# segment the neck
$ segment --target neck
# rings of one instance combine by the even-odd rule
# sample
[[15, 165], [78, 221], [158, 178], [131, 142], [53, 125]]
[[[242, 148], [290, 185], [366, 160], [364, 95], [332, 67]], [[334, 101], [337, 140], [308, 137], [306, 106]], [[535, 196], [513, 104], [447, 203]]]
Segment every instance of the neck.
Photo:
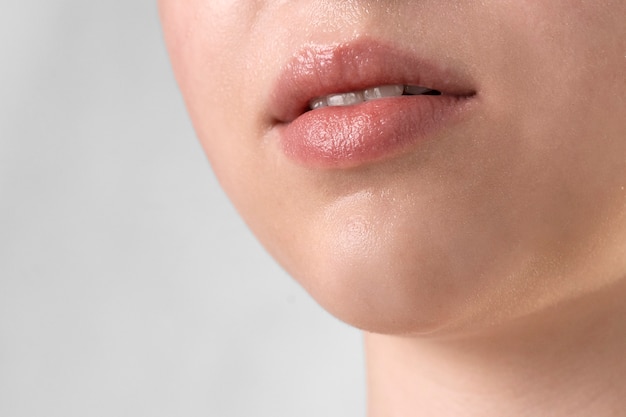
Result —
[[502, 326], [470, 336], [442, 339], [366, 334], [369, 410], [369, 417], [393, 417], [418, 415], [437, 416], [512, 416], [544, 415], [557, 416], [586, 415], [600, 417], [618, 415], [626, 406], [626, 384], [622, 381], [626, 370], [626, 291], [615, 287], [588, 297], [570, 302]]

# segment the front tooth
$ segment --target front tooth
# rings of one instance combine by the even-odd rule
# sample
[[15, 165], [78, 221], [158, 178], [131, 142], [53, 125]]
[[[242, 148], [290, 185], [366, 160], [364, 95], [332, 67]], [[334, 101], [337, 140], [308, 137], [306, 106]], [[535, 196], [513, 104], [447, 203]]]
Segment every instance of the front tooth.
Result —
[[310, 103], [310, 108], [313, 110], [328, 106], [327, 100], [325, 97], [321, 97], [313, 100]]
[[402, 96], [405, 88], [404, 85], [388, 85], [367, 89], [364, 92], [364, 100], [371, 100], [389, 97], [393, 97]]
[[326, 96], [327, 106], [347, 106], [354, 105], [360, 103], [364, 101], [364, 96], [362, 92], [351, 92], [349, 93], [337, 94]]

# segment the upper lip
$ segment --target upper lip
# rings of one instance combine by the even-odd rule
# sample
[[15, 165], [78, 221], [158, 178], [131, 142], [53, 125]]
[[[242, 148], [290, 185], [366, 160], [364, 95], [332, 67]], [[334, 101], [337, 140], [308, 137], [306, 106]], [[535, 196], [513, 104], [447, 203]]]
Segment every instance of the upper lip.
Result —
[[308, 110], [309, 102], [313, 99], [331, 94], [362, 90], [382, 85], [399, 84], [420, 86], [439, 91], [443, 94], [469, 97], [477, 94], [471, 79], [466, 73], [445, 63], [430, 61], [398, 48], [368, 38], [361, 38], [351, 42], [326, 45], [312, 44], [306, 45], [296, 52], [287, 62], [277, 79], [271, 94], [269, 108], [275, 123], [290, 123]]

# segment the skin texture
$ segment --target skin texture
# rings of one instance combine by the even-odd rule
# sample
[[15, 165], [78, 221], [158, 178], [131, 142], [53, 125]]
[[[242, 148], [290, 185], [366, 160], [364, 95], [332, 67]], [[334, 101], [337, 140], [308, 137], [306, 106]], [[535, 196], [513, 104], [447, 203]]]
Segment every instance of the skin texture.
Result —
[[[623, 368], [623, 330], [615, 320], [621, 313], [626, 273], [626, 39], [626, 1], [556, 0], [440, 1], [308, 1], [163, 0], [159, 2], [168, 48], [192, 121], [217, 177], [246, 222], [271, 254], [327, 311], [367, 332], [372, 416], [402, 415], [418, 406], [434, 415], [457, 415], [454, 410], [427, 406], [429, 400], [453, 405], [453, 393], [484, 382], [484, 393], [457, 402], [470, 415], [522, 415], [528, 404], [536, 402], [560, 416], [569, 410], [530, 394], [502, 409], [479, 400], [497, 398], [504, 378], [509, 400], [522, 376], [538, 390], [557, 385], [564, 390], [551, 398], [581, 398], [582, 387], [606, 378], [610, 368]], [[276, 125], [267, 106], [283, 67], [302, 45], [347, 42], [364, 37], [376, 39], [430, 60], [441, 59], [470, 77], [477, 93], [469, 117], [438, 132], [431, 139], [400, 155], [347, 169], [316, 169], [294, 162], [281, 150]], [[611, 385], [602, 389], [604, 401], [592, 401], [594, 415], [614, 415], [619, 389]], [[607, 346], [603, 361], [585, 357], [589, 370], [565, 368], [565, 363], [600, 346]], [[524, 370], [550, 368], [553, 375], [570, 375], [571, 386]], [[440, 376], [437, 384], [414, 379], [426, 371]], [[497, 358], [499, 372], [490, 372], [486, 357]], [[474, 369], [485, 369], [483, 377], [462, 378]]]

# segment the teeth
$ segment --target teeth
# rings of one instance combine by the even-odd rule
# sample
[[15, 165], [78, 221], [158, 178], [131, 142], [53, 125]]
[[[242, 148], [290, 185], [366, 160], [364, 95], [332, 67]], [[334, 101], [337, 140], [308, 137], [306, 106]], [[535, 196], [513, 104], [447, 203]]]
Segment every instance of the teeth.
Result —
[[388, 97], [394, 97], [403, 95], [405, 87], [402, 85], [387, 85], [389, 86], [384, 86], [372, 88], [365, 90], [364, 93], [365, 100], [371, 100], [383, 98]]
[[386, 85], [367, 89], [363, 91], [350, 92], [339, 94], [334, 94], [323, 97], [316, 98], [309, 103], [310, 109], [314, 110], [325, 107], [345, 106], [349, 106], [369, 101], [383, 98], [394, 97], [405, 95], [419, 95], [433, 91], [433, 90], [424, 87], [403, 85]]
[[352, 92], [350, 93], [338, 94], [327, 96], [326, 100], [328, 106], [348, 106], [360, 103], [364, 101], [364, 94], [361, 92]]

